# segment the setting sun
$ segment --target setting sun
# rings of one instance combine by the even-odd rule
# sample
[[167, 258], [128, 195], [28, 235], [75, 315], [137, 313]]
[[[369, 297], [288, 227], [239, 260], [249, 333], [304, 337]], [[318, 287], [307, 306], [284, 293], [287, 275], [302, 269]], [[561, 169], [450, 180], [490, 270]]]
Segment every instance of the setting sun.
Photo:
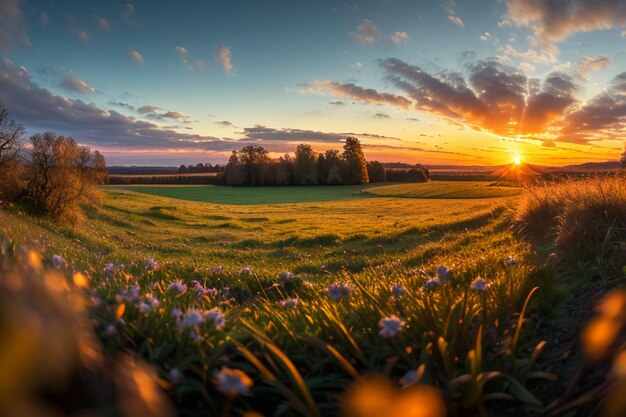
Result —
[[519, 155], [515, 155], [513, 159], [513, 163], [516, 165], [520, 165], [522, 162], [522, 157]]

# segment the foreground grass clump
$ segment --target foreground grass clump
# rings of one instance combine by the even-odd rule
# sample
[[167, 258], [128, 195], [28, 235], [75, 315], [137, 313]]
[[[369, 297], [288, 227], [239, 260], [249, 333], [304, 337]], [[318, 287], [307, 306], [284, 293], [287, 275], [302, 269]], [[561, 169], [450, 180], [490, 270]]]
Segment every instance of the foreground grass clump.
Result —
[[516, 217], [523, 233], [535, 241], [553, 246], [562, 257], [576, 261], [585, 262], [606, 255], [614, 258], [617, 264], [626, 262], [626, 248], [624, 244], [626, 237], [626, 177], [622, 175], [595, 177], [584, 179], [571, 179], [558, 182], [540, 184], [526, 189], [522, 195]]

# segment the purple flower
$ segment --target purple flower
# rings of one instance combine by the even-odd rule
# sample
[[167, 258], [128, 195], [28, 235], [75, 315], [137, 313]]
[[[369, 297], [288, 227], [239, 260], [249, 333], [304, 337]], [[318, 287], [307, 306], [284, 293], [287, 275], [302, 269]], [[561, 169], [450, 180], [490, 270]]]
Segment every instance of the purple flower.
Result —
[[430, 278], [422, 287], [423, 290], [431, 290], [437, 288], [441, 286], [441, 282], [438, 279], [434, 278]]
[[111, 324], [107, 324], [102, 332], [102, 336], [106, 337], [110, 337], [114, 336], [117, 332], [117, 330], [115, 326]]
[[173, 308], [171, 312], [171, 317], [178, 320], [181, 316], [182, 318], [182, 311], [178, 308]]
[[53, 267], [59, 269], [67, 268], [68, 264], [66, 261], [62, 256], [58, 255], [53, 255], [51, 259]]
[[328, 286], [325, 290], [331, 300], [338, 300], [344, 297], [348, 297], [354, 291], [354, 287], [352, 285], [344, 283], [335, 283]]
[[289, 271], [283, 271], [279, 276], [279, 278], [280, 282], [284, 285], [293, 281], [295, 277], [293, 273]]
[[225, 317], [218, 308], [214, 308], [210, 310], [203, 313], [204, 318], [208, 321], [212, 322], [217, 330], [221, 330], [225, 325]]
[[168, 373], [168, 379], [173, 385], [177, 385], [178, 384], [182, 381], [183, 377], [183, 375], [179, 368], [172, 368]]
[[482, 277], [478, 276], [472, 283], [470, 289], [473, 291], [478, 292], [482, 292], [486, 290], [491, 284], [487, 284], [485, 280]]
[[187, 290], [187, 285], [186, 285], [180, 280], [179, 280], [172, 282], [168, 287], [168, 291], [176, 295], [180, 295], [184, 294]]
[[436, 271], [437, 273], [437, 278], [442, 285], [450, 280], [453, 271], [444, 266], [439, 266]]
[[217, 372], [214, 376], [215, 383], [219, 391], [229, 396], [244, 395], [249, 393], [253, 383], [252, 379], [242, 371], [237, 369], [232, 369], [224, 367], [221, 371]]
[[139, 310], [143, 313], [146, 313], [155, 309], [159, 307], [160, 303], [157, 298], [154, 297], [150, 295], [147, 295], [138, 305]]
[[116, 271], [124, 269], [125, 265], [121, 264], [107, 263], [104, 268], [103, 267], [102, 273], [106, 275], [113, 275]]
[[405, 294], [406, 294], [406, 290], [404, 289], [402, 285], [398, 284], [394, 284], [392, 287], [392, 295], [397, 298]]
[[400, 385], [404, 388], [417, 384], [420, 380], [421, 378], [419, 373], [418, 370], [409, 370], [399, 381]]
[[212, 266], [206, 269], [209, 274], [216, 275], [220, 274], [223, 272], [223, 268], [222, 265], [215, 265], [217, 266]]
[[508, 265], [514, 265], [518, 263], [519, 262], [516, 258], [512, 257], [508, 257], [505, 261], [507, 264]]
[[192, 328], [198, 326], [204, 322], [204, 317], [202, 313], [195, 309], [192, 309], [187, 311], [187, 312], [183, 317], [181, 323], [180, 321], [180, 326], [184, 328]]
[[119, 303], [123, 301], [126, 302], [132, 302], [136, 301], [139, 297], [140, 293], [140, 288], [139, 286], [136, 282], [131, 289], [121, 291], [120, 293], [116, 295], [116, 301]]
[[405, 322], [395, 315], [381, 319], [378, 323], [380, 329], [379, 333], [382, 337], [386, 337], [386, 338], [395, 336], [399, 331], [401, 331], [405, 324]]
[[300, 302], [298, 298], [286, 298], [288, 299], [281, 300], [276, 302], [276, 305], [282, 308], [296, 308], [299, 306]]
[[144, 269], [147, 271], [153, 271], [157, 269], [158, 269], [159, 265], [157, 261], [152, 258], [148, 258], [146, 261]]

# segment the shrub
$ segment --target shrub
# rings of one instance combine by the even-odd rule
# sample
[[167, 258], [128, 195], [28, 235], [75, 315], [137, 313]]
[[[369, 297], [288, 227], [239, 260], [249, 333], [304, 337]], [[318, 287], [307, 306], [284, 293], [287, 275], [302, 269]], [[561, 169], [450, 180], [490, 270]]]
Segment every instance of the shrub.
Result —
[[517, 211], [516, 220], [525, 236], [539, 243], [553, 244], [556, 250], [566, 258], [582, 261], [594, 259], [607, 249], [607, 244], [612, 245], [626, 238], [626, 177], [621, 175], [580, 179], [569, 179], [561, 182], [540, 184], [527, 188], [523, 194]]
[[27, 174], [27, 183], [26, 190], [27, 198], [39, 213], [58, 219], [63, 218], [70, 220], [74, 220], [80, 217], [81, 213], [79, 205], [80, 201], [92, 200], [96, 195], [96, 185], [104, 182], [107, 175], [104, 157], [100, 153], [78, 145], [72, 138], [61, 136], [49, 132], [33, 135], [30, 139], [33, 147], [29, 150], [31, 161]]

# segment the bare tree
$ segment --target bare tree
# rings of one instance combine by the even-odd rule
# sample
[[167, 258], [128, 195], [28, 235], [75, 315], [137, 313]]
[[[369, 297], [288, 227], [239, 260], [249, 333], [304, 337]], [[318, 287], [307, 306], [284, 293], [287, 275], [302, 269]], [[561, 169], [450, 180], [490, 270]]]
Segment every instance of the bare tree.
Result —
[[34, 135], [30, 138], [32, 145], [30, 150], [31, 162], [28, 174], [27, 195], [37, 210], [43, 214], [56, 218], [65, 218], [72, 219], [80, 217], [80, 202], [95, 195], [96, 185], [104, 182], [107, 175], [104, 157], [100, 153], [78, 145], [72, 138], [61, 136], [49, 132]]
[[11, 200], [17, 198], [22, 190], [21, 171], [23, 167], [20, 160], [19, 155], [21, 148], [24, 129], [22, 125], [11, 119], [8, 113], [5, 109], [0, 109], [0, 203], [4, 199]]

